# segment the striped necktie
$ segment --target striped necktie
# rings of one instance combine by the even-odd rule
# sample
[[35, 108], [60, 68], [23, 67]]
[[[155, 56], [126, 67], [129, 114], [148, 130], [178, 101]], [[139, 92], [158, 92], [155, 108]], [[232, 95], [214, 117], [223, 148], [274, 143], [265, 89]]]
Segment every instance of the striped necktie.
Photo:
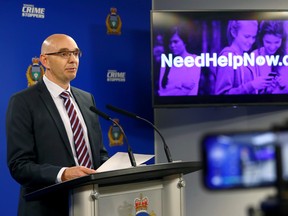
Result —
[[73, 104], [71, 101], [70, 97], [70, 93], [67, 91], [65, 91], [60, 94], [60, 97], [63, 99], [64, 105], [68, 114], [73, 133], [74, 142], [75, 146], [76, 153], [79, 165], [84, 166], [90, 168], [92, 167], [92, 165], [84, 137], [84, 135], [83, 128], [77, 115], [77, 113]]

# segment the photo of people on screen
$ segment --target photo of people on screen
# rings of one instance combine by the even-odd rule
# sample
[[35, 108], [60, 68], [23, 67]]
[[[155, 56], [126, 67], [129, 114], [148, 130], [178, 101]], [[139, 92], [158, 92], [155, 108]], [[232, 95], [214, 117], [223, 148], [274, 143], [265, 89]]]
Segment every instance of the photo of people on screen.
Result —
[[[257, 76], [256, 72], [248, 65], [240, 64], [236, 67], [228, 64], [227, 66], [221, 66], [221, 65], [217, 67], [215, 89], [215, 94], [257, 94], [258, 92], [271, 86], [272, 82], [272, 78], [268, 74], [261, 76]], [[232, 20], [228, 22], [227, 34], [227, 38], [230, 45], [226, 47], [220, 52], [220, 56], [225, 56], [228, 58], [229, 54], [232, 58], [235, 57], [242, 57], [244, 52], [245, 53], [250, 51], [254, 43], [255, 43], [258, 29], [258, 22], [255, 20]]]
[[[157, 59], [154, 54], [153, 63], [154, 96], [175, 96], [236, 95], [288, 94], [288, 61], [287, 44], [288, 20], [276, 20], [232, 19], [220, 20], [195, 18], [189, 17], [186, 13], [185, 17], [175, 18], [175, 22], [156, 23], [153, 28], [154, 39], [153, 46], [153, 50], [160, 46], [156, 39], [157, 34], [161, 29], [161, 37], [163, 44], [160, 52], [157, 52]], [[182, 20], [186, 21], [184, 26]]]
[[[159, 88], [158, 92], [160, 96], [180, 96], [197, 95], [199, 86], [201, 68], [196, 66], [188, 67], [180, 67], [176, 64], [168, 64], [162, 68], [162, 64], [161, 64], [159, 80]], [[187, 30], [182, 26], [174, 26], [167, 34], [167, 46], [169, 51], [168, 58], [170, 59], [179, 57], [179, 59], [183, 59], [190, 56], [190, 57], [195, 58], [196, 54], [192, 54], [187, 51], [187, 47], [189, 44], [189, 36]]]
[[[282, 62], [286, 51], [286, 37], [284, 29], [284, 23], [281, 21], [266, 20], [261, 22], [259, 26], [258, 39], [258, 48], [251, 53], [255, 53], [255, 57], [262, 56], [279, 56], [279, 61]], [[288, 70], [287, 66], [279, 65], [269, 65], [267, 61], [264, 65], [255, 65], [253, 69], [255, 74], [258, 76], [269, 76], [272, 81], [271, 84], [261, 91], [259, 91], [259, 94], [273, 94], [288, 93]]]
[[164, 43], [164, 34], [160, 31], [158, 31], [154, 33], [153, 42], [153, 53], [154, 77], [155, 77], [154, 82], [153, 84], [155, 88], [155, 92], [158, 92], [159, 88], [159, 80], [161, 64], [161, 54], [165, 52]]

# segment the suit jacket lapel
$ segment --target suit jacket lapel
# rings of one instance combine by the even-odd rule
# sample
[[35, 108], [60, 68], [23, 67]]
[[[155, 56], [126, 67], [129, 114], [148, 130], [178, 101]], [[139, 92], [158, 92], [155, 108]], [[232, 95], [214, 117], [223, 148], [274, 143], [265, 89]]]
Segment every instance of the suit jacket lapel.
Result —
[[39, 86], [40, 96], [44, 104], [45, 104], [50, 115], [53, 119], [57, 128], [59, 131], [60, 135], [62, 138], [63, 142], [67, 149], [67, 151], [73, 160], [74, 161], [73, 155], [68, 137], [66, 131], [65, 127], [62, 121], [61, 117], [55, 104], [48, 90], [43, 81], [40, 81]]

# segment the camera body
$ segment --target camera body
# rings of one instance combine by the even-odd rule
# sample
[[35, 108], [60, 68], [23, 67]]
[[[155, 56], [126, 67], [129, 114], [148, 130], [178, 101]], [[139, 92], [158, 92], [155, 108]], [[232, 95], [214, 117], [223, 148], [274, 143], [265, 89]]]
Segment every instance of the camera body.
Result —
[[265, 216], [280, 216], [288, 215], [288, 130], [284, 129], [274, 128], [270, 130], [240, 131], [231, 131], [208, 133], [203, 136], [200, 144], [203, 166], [202, 182], [205, 188], [211, 191], [218, 191], [237, 190], [272, 187], [277, 189], [276, 195], [268, 198], [260, 204], [260, 210], [261, 214], [257, 213], [255, 209], [250, 209], [247, 215], [252, 216], [260, 215]]

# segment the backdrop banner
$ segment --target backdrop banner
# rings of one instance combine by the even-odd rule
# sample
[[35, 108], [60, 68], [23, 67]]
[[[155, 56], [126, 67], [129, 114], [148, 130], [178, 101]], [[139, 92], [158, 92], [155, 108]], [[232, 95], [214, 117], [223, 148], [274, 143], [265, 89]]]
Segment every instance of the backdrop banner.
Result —
[[[18, 198], [19, 185], [12, 178], [8, 170], [6, 160], [5, 115], [9, 99], [11, 95], [34, 84], [44, 74], [44, 68], [37, 59], [40, 53], [41, 44], [46, 37], [54, 33], [66, 33], [75, 39], [83, 53], [76, 80], [72, 81], [72, 85], [90, 92], [94, 95], [98, 109], [107, 114], [112, 118], [117, 120], [123, 127], [134, 152], [142, 154], [154, 154], [154, 130], [144, 122], [120, 115], [107, 109], [105, 105], [110, 104], [134, 113], [153, 122], [153, 114], [151, 94], [151, 83], [150, 18], [151, 2], [144, 0], [127, 0], [123, 1], [109, 0], [92, 1], [88, 0], [74, 1], [64, 0], [60, 1], [56, 0], [45, 1], [41, 0], [13, 1], [0, 0], [0, 28], [1, 68], [0, 91], [1, 95], [0, 112], [0, 143], [1, 193], [5, 198], [5, 204], [1, 203], [1, 215], [16, 215]], [[103, 133], [104, 143], [111, 155], [119, 151], [127, 151], [127, 144], [112, 123], [100, 118]]]

